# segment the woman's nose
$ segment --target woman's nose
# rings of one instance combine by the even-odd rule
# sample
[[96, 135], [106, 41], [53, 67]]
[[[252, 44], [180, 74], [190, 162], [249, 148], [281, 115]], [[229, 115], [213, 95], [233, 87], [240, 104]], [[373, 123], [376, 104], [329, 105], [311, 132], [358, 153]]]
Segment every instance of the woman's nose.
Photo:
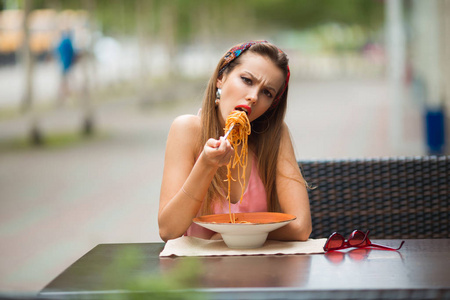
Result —
[[246, 98], [247, 100], [248, 101], [252, 103], [256, 103], [258, 98], [258, 94], [257, 91], [253, 91], [253, 90], [249, 92]]

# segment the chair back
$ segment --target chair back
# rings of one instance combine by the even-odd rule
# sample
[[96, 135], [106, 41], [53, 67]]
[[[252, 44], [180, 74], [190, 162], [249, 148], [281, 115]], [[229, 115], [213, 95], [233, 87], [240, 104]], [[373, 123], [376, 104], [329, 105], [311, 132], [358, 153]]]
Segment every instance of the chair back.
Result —
[[346, 237], [355, 229], [366, 231], [370, 230], [370, 238], [393, 239], [424, 238], [450, 238], [449, 218], [450, 214], [450, 156], [429, 156], [425, 157], [410, 157], [371, 159], [326, 160], [312, 161], [299, 161], [299, 165], [306, 180], [314, 188], [308, 191], [310, 200], [313, 228], [311, 238], [327, 237], [337, 230]]

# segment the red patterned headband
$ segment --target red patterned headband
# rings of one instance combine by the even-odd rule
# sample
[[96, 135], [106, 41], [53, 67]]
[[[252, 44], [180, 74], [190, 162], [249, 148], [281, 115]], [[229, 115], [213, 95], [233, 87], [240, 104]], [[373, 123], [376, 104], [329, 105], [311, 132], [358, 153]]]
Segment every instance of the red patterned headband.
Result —
[[[269, 43], [265, 40], [261, 40], [259, 41], [252, 41], [235, 46], [232, 48], [225, 54], [224, 59], [220, 67], [218, 75], [222, 75], [225, 70], [233, 60], [234, 60], [253, 45], [263, 43]], [[290, 76], [290, 70], [288, 65], [287, 68], [287, 73], [286, 77], [285, 84], [282, 91], [274, 100], [270, 108], [271, 109], [276, 107], [279, 102], [281, 97], [285, 92], [287, 88], [289, 82]], [[282, 54], [284, 52], [279, 49]]]

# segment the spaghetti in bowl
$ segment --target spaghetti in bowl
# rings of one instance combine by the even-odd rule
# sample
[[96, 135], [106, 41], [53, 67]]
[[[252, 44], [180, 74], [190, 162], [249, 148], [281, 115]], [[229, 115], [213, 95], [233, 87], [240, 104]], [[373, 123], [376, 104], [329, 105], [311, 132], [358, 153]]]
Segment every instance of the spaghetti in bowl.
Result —
[[296, 219], [296, 217], [289, 214], [270, 212], [256, 212], [252, 213], [234, 213], [235, 223], [231, 223], [230, 218], [230, 214], [218, 214], [201, 216], [193, 219], [193, 222], [205, 228], [221, 234], [225, 244], [230, 248], [241, 249], [260, 248], [265, 242], [269, 233], [288, 224], [290, 222]]

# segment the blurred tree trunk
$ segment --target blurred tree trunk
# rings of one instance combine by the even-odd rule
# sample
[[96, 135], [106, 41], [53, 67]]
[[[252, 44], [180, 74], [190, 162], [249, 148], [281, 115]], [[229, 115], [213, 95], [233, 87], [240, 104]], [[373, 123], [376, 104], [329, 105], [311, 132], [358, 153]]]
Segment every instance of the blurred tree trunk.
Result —
[[23, 32], [24, 36], [22, 48], [22, 61], [24, 68], [24, 77], [25, 82], [24, 87], [24, 92], [22, 102], [22, 110], [26, 111], [31, 108], [32, 102], [32, 96], [33, 84], [32, 80], [33, 70], [33, 59], [30, 46], [30, 34], [29, 17], [32, 10], [32, 0], [24, 0], [24, 13], [22, 27]]
[[216, 27], [215, 26], [213, 17], [211, 12], [213, 7], [218, 4], [212, 1], [209, 1], [204, 3], [198, 7], [198, 11], [193, 9], [191, 12], [191, 16], [193, 24], [196, 29], [194, 34], [195, 34], [194, 38], [198, 38], [202, 47], [209, 47], [211, 44], [211, 40], [214, 36], [215, 31]]
[[177, 39], [176, 35], [177, 23], [177, 10], [175, 1], [166, 1], [161, 5], [163, 5], [161, 14], [162, 18], [161, 30], [160, 34], [163, 40], [164, 45], [168, 54], [169, 58], [168, 74], [171, 79], [177, 74], [176, 61], [176, 55]]
[[40, 145], [43, 143], [43, 139], [41, 131], [39, 127], [39, 121], [36, 108], [33, 108], [33, 76], [34, 60], [30, 45], [30, 26], [29, 22], [32, 9], [32, 0], [24, 0], [23, 4], [24, 6], [24, 14], [22, 27], [24, 35], [22, 54], [22, 63], [24, 67], [24, 93], [21, 105], [22, 112], [29, 113], [30, 121], [30, 127], [29, 132], [30, 142], [34, 145]]
[[442, 35], [442, 51], [441, 66], [442, 72], [443, 92], [443, 97], [444, 107], [447, 111], [444, 111], [446, 119], [445, 120], [446, 127], [445, 128], [445, 141], [446, 145], [445, 152], [446, 155], [450, 155], [450, 83], [450, 17], [450, 1], [441, 0], [441, 6], [440, 10], [443, 34]]
[[148, 63], [146, 54], [148, 50], [147, 47], [147, 43], [149, 42], [149, 38], [147, 37], [146, 24], [146, 20], [148, 23], [149, 15], [151, 24], [154, 22], [151, 14], [152, 10], [152, 4], [153, 4], [151, 0], [136, 0], [136, 28], [138, 43], [138, 54], [137, 59], [138, 75], [137, 92], [139, 99], [139, 103], [142, 104], [146, 103], [147, 99], [147, 94], [148, 90], [147, 83], [148, 85], [149, 74]]
[[386, 3], [386, 36], [388, 60], [388, 67], [387, 74], [389, 82], [389, 86], [392, 99], [391, 103], [390, 128], [390, 142], [394, 151], [399, 152], [403, 144], [404, 116], [402, 108], [404, 104], [404, 88], [405, 52], [405, 34], [403, 18], [403, 2], [400, 0], [391, 0]]
[[84, 8], [88, 13], [88, 19], [87, 26], [85, 34], [89, 36], [84, 38], [90, 41], [85, 45], [79, 58], [83, 75], [83, 85], [81, 97], [82, 97], [81, 102], [83, 114], [82, 129], [82, 134], [88, 136], [92, 135], [94, 131], [94, 112], [92, 103], [91, 90], [92, 83], [91, 80], [91, 76], [93, 72], [88, 72], [91, 70], [93, 62], [91, 57], [93, 52], [93, 43], [92, 38], [93, 34], [93, 30], [92, 26], [94, 21], [92, 16], [95, 14], [96, 4], [95, 0], [84, 0], [83, 4]]

